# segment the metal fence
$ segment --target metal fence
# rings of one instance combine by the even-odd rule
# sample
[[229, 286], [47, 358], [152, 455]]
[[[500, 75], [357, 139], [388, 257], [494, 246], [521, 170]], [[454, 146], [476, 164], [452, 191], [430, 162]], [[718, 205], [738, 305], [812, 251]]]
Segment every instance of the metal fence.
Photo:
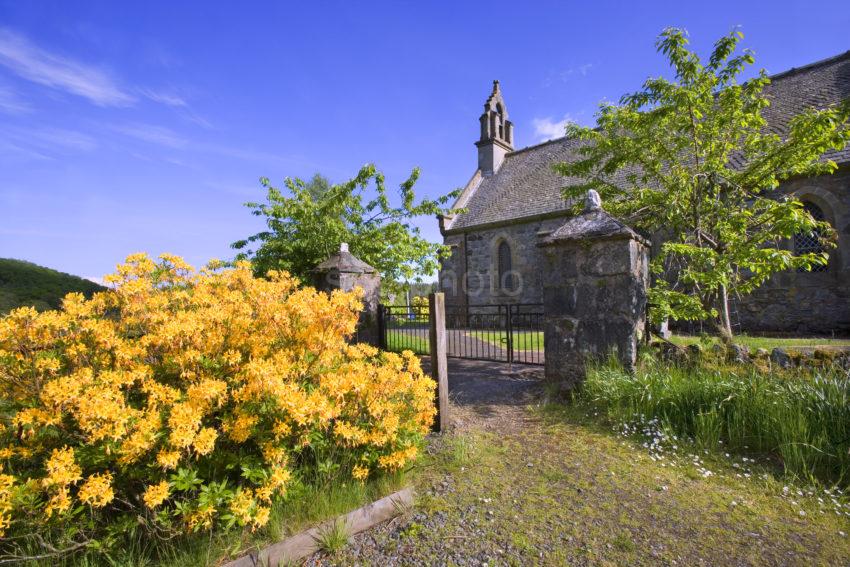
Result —
[[384, 350], [399, 352], [406, 350], [410, 350], [418, 354], [429, 354], [429, 337], [430, 327], [428, 306], [408, 305], [401, 306], [379, 305], [379, 326], [381, 338], [381, 345]]
[[[447, 353], [448, 357], [532, 364], [544, 364], [543, 315], [542, 304], [492, 304], [456, 307], [446, 306], [446, 331]], [[382, 345], [386, 350], [397, 351], [408, 349], [421, 354], [429, 354], [429, 315], [427, 306], [389, 306], [381, 305], [380, 318]]]

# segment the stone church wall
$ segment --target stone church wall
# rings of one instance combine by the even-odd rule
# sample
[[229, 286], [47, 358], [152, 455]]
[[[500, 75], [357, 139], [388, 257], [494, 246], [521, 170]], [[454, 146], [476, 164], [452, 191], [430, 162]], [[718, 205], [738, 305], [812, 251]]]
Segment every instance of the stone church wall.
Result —
[[782, 191], [795, 194], [800, 200], [815, 203], [825, 214], [826, 218], [836, 231], [838, 238], [838, 247], [830, 250], [830, 261], [826, 272], [785, 272], [778, 274], [751, 295], [742, 299], [736, 307], [742, 330], [761, 332], [783, 332], [813, 334], [850, 334], [850, 169], [845, 169], [832, 175], [793, 180], [781, 187]]
[[[446, 236], [444, 243], [451, 246], [453, 251], [452, 257], [443, 263], [440, 281], [442, 290], [446, 295], [446, 304], [453, 306], [473, 305], [516, 303], [543, 303], [540, 268], [543, 264], [542, 253], [537, 246], [539, 234], [550, 232], [562, 225], [566, 216], [479, 230], [464, 234]], [[514, 289], [505, 289], [499, 285], [498, 264], [498, 247], [503, 240], [510, 246], [512, 271], [515, 278]]]
[[[793, 180], [782, 187], [782, 191], [794, 193], [800, 200], [816, 203], [821, 209], [838, 234], [838, 248], [830, 250], [830, 263], [827, 272], [786, 272], [778, 274], [753, 294], [738, 301], [733, 307], [733, 323], [740, 322], [739, 331], [814, 334], [850, 334], [850, 169], [845, 168], [833, 175]], [[450, 234], [445, 237], [445, 243], [452, 246], [453, 256], [445, 261], [441, 273], [441, 288], [446, 294], [447, 306], [458, 306], [500, 303], [542, 303], [542, 256], [537, 244], [538, 234], [550, 232], [559, 227], [566, 217], [556, 218], [471, 231], [465, 234]], [[504, 240], [511, 246], [512, 265], [517, 277], [516, 290], [502, 290], [498, 284], [497, 252], [499, 242]], [[463, 277], [468, 268], [468, 278]]]

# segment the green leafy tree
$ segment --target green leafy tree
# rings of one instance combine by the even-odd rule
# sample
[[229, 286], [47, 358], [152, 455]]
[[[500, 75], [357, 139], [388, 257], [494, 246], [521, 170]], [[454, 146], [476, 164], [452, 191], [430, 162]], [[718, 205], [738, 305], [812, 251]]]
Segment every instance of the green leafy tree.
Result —
[[837, 164], [823, 157], [827, 151], [843, 149], [850, 140], [848, 103], [821, 110], [809, 109], [791, 119], [787, 132], [778, 135], [770, 130], [761, 112], [770, 104], [763, 90], [770, 82], [764, 71], [748, 81], [737, 80], [755, 58], [749, 50], [737, 51], [741, 33], [734, 31], [716, 42], [707, 62], [690, 50], [684, 31], [667, 28], [655, 44], [671, 65], [674, 79], [649, 78], [640, 91], [622, 97], [619, 104], [601, 104], [595, 129], [569, 125], [567, 135], [582, 140], [577, 160], [556, 165], [556, 171], [579, 180], [564, 191], [567, 198], [578, 198], [591, 188], [602, 194], [607, 210], [648, 234], [662, 235], [665, 241], [651, 263], [655, 276], [650, 295], [653, 319], [714, 319], [723, 337], [730, 337], [729, 294], [746, 295], [778, 271], [810, 268], [828, 262], [826, 253], [795, 254], [782, 245], [784, 240], [799, 232], [821, 235], [828, 245], [835, 239], [829, 223], [816, 222], [797, 199], [776, 191], [781, 182], [792, 177], [833, 173]]
[[440, 258], [448, 252], [447, 247], [427, 241], [412, 223], [414, 218], [448, 213], [447, 204], [457, 195], [456, 191], [433, 200], [423, 199], [417, 202], [414, 187], [420, 173], [417, 168], [399, 187], [400, 205], [392, 206], [383, 175], [371, 164], [363, 167], [354, 178], [340, 184], [331, 184], [318, 173], [310, 182], [289, 178], [285, 179], [286, 192], [273, 187], [267, 177], [260, 180], [267, 191], [266, 203], [246, 203], [254, 215], [265, 218], [266, 230], [232, 244], [239, 251], [238, 258], [251, 260], [258, 275], [266, 274], [270, 269], [285, 270], [305, 281], [310, 281], [311, 271], [316, 265], [338, 250], [341, 243], [348, 243], [351, 253], [378, 269], [387, 288], [407, 280], [419, 280], [436, 272]]
[[315, 173], [313, 177], [309, 181], [305, 183], [305, 187], [314, 201], [320, 200], [325, 194], [331, 190], [332, 185], [328, 179], [319, 173]]

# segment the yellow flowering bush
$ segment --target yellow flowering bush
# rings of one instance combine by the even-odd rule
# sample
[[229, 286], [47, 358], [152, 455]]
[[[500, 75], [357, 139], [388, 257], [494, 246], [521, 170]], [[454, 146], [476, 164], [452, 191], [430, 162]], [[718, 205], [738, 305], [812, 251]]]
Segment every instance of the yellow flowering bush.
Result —
[[153, 530], [192, 531], [221, 524], [257, 527], [267, 523], [271, 504], [294, 483], [319, 475], [338, 475], [359, 482], [378, 472], [398, 470], [413, 458], [434, 417], [434, 386], [412, 354], [383, 353], [368, 345], [349, 343], [362, 307], [357, 293], [323, 293], [302, 285], [285, 273], [271, 272], [266, 279], [254, 278], [247, 262], [228, 269], [214, 264], [196, 272], [179, 257], [163, 254], [157, 262], [144, 254], [131, 255], [108, 280], [113, 287], [86, 300], [81, 294], [68, 294], [61, 310], [38, 313], [31, 308], [19, 308], [0, 320], [0, 386], [3, 403], [0, 448], [0, 533], [55, 533], [73, 520], [79, 533], [73, 541], [140, 523]]

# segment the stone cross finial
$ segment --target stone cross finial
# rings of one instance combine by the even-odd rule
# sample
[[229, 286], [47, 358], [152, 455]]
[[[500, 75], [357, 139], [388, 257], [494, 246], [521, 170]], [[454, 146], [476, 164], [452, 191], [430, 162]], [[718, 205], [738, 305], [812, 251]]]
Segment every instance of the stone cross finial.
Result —
[[341, 243], [340, 246], [339, 252], [349, 252], [349, 248], [348, 243]]
[[602, 210], [602, 205], [601, 198], [597, 191], [590, 189], [587, 193], [585, 199], [584, 208], [584, 212], [587, 213], [594, 212]]

